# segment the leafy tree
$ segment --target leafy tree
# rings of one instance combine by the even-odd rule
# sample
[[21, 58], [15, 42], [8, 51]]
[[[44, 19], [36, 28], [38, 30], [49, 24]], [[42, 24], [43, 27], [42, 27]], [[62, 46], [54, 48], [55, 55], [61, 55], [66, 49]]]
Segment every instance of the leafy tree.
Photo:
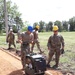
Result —
[[21, 17], [21, 13], [19, 12], [18, 11], [18, 6], [14, 3], [13, 7], [12, 5], [11, 7], [12, 3], [11, 1], [7, 1], [7, 8], [8, 16], [9, 14], [11, 18], [15, 18], [16, 16]]
[[33, 24], [33, 28], [35, 28], [36, 25], [39, 25], [38, 22], [36, 22]]
[[[21, 17], [21, 13], [19, 11], [18, 13], [18, 8], [16, 4], [13, 4], [13, 6], [11, 1], [7, 1], [6, 3], [7, 7], [8, 17], [8, 22], [11, 24], [7, 26], [11, 26], [10, 25], [13, 27], [12, 25], [16, 22], [14, 20], [17, 15], [20, 19], [19, 20], [20, 25], [22, 25], [22, 23], [23, 23], [21, 18], [19, 17]], [[2, 28], [5, 28], [4, 19], [4, 0], [0, 0], [0, 30], [2, 30]]]
[[51, 31], [52, 31], [52, 27], [53, 23], [50, 21], [48, 24], [48, 30]]
[[19, 11], [18, 13], [18, 8], [16, 4], [15, 4], [12, 6], [11, 7], [12, 3], [13, 2], [9, 1], [7, 3], [7, 9], [9, 17], [9, 23], [11, 19], [11, 25], [15, 31], [15, 29], [14, 26], [12, 26], [15, 22], [16, 24], [17, 29], [18, 31], [21, 27], [22, 28], [23, 23], [21, 18], [19, 17], [21, 17], [21, 13]]
[[18, 30], [20, 30], [22, 28], [23, 24], [22, 19], [17, 16], [14, 18], [14, 19], [16, 23], [17, 29]]
[[63, 30], [69, 31], [68, 30], [68, 22], [67, 21], [63, 21]]
[[4, 13], [3, 8], [3, 0], [0, 0], [0, 34], [2, 32], [2, 28], [4, 28], [3, 23], [4, 25], [4, 15], [3, 11]]
[[74, 17], [70, 19], [69, 18], [70, 30], [71, 31], [75, 31], [75, 17]]
[[39, 31], [42, 32], [44, 31], [44, 28], [45, 22], [41, 21], [39, 23], [40, 28]]
[[61, 22], [57, 20], [57, 21], [54, 22], [54, 25], [57, 25], [59, 29], [59, 31], [62, 31], [62, 27]]
[[48, 24], [46, 24], [46, 29], [47, 33], [48, 31], [49, 27], [48, 29]]

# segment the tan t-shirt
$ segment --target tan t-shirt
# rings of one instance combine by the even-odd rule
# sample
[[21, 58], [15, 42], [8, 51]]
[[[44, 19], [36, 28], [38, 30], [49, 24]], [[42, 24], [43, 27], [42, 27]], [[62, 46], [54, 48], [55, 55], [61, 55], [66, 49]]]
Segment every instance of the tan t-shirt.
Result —
[[28, 34], [27, 32], [23, 32], [21, 35], [22, 41], [23, 42], [31, 43], [34, 39], [34, 37], [33, 33]]

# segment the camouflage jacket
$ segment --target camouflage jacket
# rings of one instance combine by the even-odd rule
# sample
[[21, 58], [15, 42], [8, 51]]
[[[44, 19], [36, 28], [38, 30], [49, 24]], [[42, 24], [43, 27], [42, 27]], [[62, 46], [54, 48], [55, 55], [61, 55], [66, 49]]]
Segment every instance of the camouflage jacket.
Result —
[[14, 33], [9, 33], [7, 37], [7, 42], [9, 42], [13, 43], [15, 39], [15, 37]]
[[59, 48], [64, 47], [64, 39], [61, 35], [57, 34], [59, 35], [51, 35], [48, 40], [47, 46], [51, 48]]

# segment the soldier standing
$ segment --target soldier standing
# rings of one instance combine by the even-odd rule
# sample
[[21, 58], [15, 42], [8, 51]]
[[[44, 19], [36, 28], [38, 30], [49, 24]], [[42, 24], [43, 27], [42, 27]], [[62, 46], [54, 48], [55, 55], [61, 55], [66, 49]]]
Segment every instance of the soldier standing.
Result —
[[34, 41], [31, 47], [31, 52], [33, 52], [34, 45], [36, 44], [38, 49], [39, 49], [40, 53], [43, 53], [43, 51], [41, 50], [38, 38], [38, 34], [39, 26], [37, 25], [34, 29], [33, 33], [34, 35]]
[[48, 45], [49, 52], [49, 56], [47, 64], [47, 67], [50, 67], [49, 63], [50, 63], [54, 54], [55, 54], [55, 60], [56, 64], [52, 67], [54, 68], [57, 68], [59, 63], [59, 59], [61, 51], [61, 48], [63, 53], [64, 51], [64, 40], [62, 36], [58, 34], [58, 26], [56, 24], [53, 28], [53, 30], [54, 34], [49, 37], [47, 47]]
[[33, 28], [32, 26], [28, 26], [28, 30], [27, 31], [22, 33], [19, 37], [18, 40], [21, 44], [21, 59], [23, 67], [23, 70], [25, 70], [26, 62], [26, 55], [30, 53], [30, 42], [32, 44], [34, 39], [33, 32], [32, 34]]
[[12, 29], [10, 29], [10, 31], [7, 37], [6, 42], [10, 44], [9, 45], [8, 49], [11, 49], [11, 45], [15, 45], [14, 46], [16, 49], [15, 40], [15, 36]]

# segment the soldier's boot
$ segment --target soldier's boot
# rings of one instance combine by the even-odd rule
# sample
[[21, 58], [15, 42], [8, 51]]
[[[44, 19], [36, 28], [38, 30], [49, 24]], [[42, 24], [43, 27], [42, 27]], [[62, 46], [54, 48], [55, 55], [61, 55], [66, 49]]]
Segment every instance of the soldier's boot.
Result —
[[47, 64], [46, 66], [47, 68], [51, 68], [50, 64]]
[[59, 58], [58, 60], [57, 58], [56, 63], [53, 67], [54, 69], [58, 68]]
[[42, 51], [39, 47], [40, 54], [44, 53], [44, 51]]
[[58, 68], [58, 65], [55, 64], [53, 67], [54, 69]]
[[11, 45], [9, 44], [8, 50], [12, 49], [11, 48]]
[[47, 68], [51, 68], [50, 64], [51, 60], [51, 58], [49, 58], [46, 65]]

